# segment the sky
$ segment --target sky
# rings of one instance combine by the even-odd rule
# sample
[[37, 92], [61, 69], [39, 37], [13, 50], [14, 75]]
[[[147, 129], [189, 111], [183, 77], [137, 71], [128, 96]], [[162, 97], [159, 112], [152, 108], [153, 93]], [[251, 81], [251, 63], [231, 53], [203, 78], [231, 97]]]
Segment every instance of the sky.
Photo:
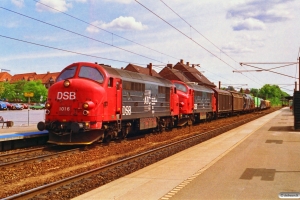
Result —
[[0, 0], [0, 71], [8, 71], [11, 75], [34, 72], [41, 74], [49, 72], [59, 72], [65, 67], [76, 62], [94, 62], [107, 64], [117, 68], [125, 67], [130, 63], [145, 67], [151, 62], [158, 73], [169, 63], [174, 65], [182, 59], [186, 62], [198, 65], [197, 69], [202, 72], [212, 82], [217, 86], [221, 81], [221, 88], [230, 85], [236, 88], [260, 88], [267, 84], [278, 85], [284, 91], [292, 96], [296, 80], [299, 85], [299, 67], [298, 62], [300, 51], [300, 4], [299, 0], [152, 0]]

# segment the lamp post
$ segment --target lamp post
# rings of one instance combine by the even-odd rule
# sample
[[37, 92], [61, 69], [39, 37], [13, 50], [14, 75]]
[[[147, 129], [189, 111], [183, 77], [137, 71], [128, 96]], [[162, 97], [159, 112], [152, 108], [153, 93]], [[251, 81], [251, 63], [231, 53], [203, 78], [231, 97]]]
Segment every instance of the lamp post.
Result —
[[[299, 69], [298, 67], [299, 75], [299, 80], [298, 78], [299, 84], [298, 91], [300, 91], [300, 55], [298, 59], [298, 63]], [[296, 88], [295, 89], [296, 91]]]

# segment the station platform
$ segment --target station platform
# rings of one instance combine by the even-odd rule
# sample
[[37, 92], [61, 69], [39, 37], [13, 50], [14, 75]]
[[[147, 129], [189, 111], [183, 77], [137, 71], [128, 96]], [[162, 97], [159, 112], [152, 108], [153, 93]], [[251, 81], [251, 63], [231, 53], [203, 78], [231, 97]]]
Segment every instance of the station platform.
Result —
[[28, 126], [15, 126], [7, 128], [0, 128], [0, 151], [6, 151], [15, 149], [19, 148], [23, 148], [32, 146], [44, 144], [48, 139], [48, 131], [39, 131], [36, 126], [37, 125], [32, 125]]
[[0, 134], [0, 142], [6, 141], [17, 140], [25, 139], [30, 138], [39, 137], [43, 136], [48, 135], [48, 131], [35, 131], [23, 132], [26, 130], [20, 130], [20, 132], [16, 132], [3, 134]]
[[152, 200], [203, 199], [276, 199], [293, 197], [300, 198], [300, 132], [293, 129], [293, 115], [289, 108], [283, 108], [218, 136], [158, 162], [126, 176], [91, 191], [75, 198], [75, 200], [97, 199], [106, 200], [126, 200], [139, 199]]

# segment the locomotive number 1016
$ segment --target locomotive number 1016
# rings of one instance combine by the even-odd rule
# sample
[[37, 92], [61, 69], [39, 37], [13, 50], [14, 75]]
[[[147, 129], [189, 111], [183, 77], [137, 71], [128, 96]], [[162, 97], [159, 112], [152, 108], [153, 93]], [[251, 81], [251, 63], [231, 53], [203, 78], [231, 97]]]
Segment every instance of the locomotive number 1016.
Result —
[[68, 106], [60, 106], [59, 109], [59, 115], [69, 115], [71, 110], [72, 109]]

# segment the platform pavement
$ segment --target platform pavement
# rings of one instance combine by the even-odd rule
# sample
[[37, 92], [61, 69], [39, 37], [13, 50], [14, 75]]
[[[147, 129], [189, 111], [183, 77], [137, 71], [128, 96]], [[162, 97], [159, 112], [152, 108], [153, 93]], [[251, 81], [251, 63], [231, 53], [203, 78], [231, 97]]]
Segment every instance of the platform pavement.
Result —
[[288, 108], [283, 108], [225, 133], [158, 162], [112, 182], [91, 191], [73, 199], [77, 200], [86, 199], [124, 200], [145, 199], [149, 200], [188, 199], [279, 199], [278, 195], [282, 192], [300, 192], [300, 187], [299, 183], [300, 177], [300, 132], [292, 130], [293, 122], [293, 116]]

